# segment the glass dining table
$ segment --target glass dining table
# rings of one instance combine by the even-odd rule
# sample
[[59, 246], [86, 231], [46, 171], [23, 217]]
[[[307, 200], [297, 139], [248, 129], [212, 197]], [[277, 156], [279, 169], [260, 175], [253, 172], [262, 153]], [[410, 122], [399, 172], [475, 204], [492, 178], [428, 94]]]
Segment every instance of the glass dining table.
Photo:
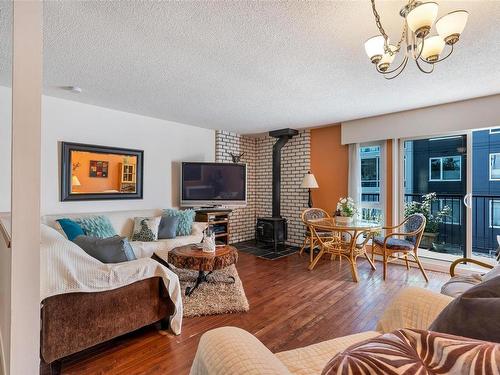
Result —
[[[323, 218], [319, 219], [310, 219], [307, 223], [310, 229], [311, 233], [317, 240], [319, 247], [319, 252], [313, 259], [308, 268], [309, 270], [313, 270], [321, 258], [326, 254], [330, 254], [333, 261], [338, 255], [340, 261], [343, 258], [347, 259], [351, 267], [352, 276], [354, 281], [358, 282], [359, 278], [357, 270], [357, 263], [356, 261], [359, 256], [365, 256], [372, 269], [376, 269], [374, 264], [367, 253], [366, 246], [375, 233], [382, 231], [382, 224], [356, 221], [346, 224], [337, 222], [335, 218]], [[329, 236], [324, 234], [329, 232]]]

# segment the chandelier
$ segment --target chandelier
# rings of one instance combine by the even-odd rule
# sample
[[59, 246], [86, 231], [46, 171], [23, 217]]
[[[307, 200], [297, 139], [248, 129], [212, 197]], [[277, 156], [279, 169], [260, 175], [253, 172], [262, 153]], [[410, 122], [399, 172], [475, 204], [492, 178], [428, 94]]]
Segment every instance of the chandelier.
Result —
[[[424, 73], [429, 74], [433, 72], [435, 64], [444, 60], [452, 54], [455, 45], [458, 41], [467, 21], [468, 12], [464, 10], [457, 10], [440, 17], [435, 23], [437, 35], [429, 36], [430, 32], [438, 13], [438, 4], [434, 2], [422, 2], [414, 0], [409, 0], [405, 6], [400, 10], [400, 15], [404, 18], [402, 34], [397, 44], [391, 44], [388, 36], [381, 24], [380, 17], [375, 6], [375, 0], [371, 0], [372, 8], [376, 24], [381, 34], [368, 39], [365, 43], [365, 51], [378, 72], [384, 75], [385, 79], [394, 79], [402, 73], [410, 59], [414, 60], [420, 71]], [[390, 68], [396, 56], [402, 49], [403, 55], [402, 60], [396, 68]], [[448, 50], [444, 55], [443, 52], [446, 46]]]

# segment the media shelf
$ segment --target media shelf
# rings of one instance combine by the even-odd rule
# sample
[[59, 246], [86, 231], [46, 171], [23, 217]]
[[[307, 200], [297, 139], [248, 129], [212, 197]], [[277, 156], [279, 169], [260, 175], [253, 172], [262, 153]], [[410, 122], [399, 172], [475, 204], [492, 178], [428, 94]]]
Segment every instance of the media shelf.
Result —
[[209, 228], [214, 231], [217, 242], [221, 242], [225, 244], [229, 244], [230, 239], [230, 235], [229, 215], [232, 210], [226, 209], [218, 209], [212, 210], [202, 209], [196, 211], [195, 221], [208, 223]]

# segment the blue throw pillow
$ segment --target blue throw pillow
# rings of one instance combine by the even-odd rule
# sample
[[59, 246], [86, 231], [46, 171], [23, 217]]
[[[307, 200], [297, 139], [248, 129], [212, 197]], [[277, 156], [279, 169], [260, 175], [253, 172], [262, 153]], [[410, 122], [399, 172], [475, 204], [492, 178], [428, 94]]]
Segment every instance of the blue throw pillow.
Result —
[[179, 220], [176, 232], [177, 236], [186, 236], [191, 235], [192, 231], [192, 227], [195, 216], [195, 211], [192, 209], [183, 210], [171, 209], [164, 209], [164, 215], [168, 217], [179, 217]]
[[93, 257], [104, 263], [118, 263], [137, 259], [127, 238], [116, 236], [108, 238], [99, 238], [82, 235], [74, 239], [74, 242], [88, 254]]
[[176, 237], [177, 230], [180, 218], [179, 216], [167, 216], [165, 215], [161, 217], [158, 232], [158, 239], [172, 239]]
[[76, 219], [75, 220], [81, 226], [85, 233], [84, 234], [88, 236], [96, 237], [101, 238], [107, 238], [112, 237], [117, 235], [109, 219], [105, 216], [90, 216]]
[[65, 234], [67, 238], [71, 241], [72, 241], [77, 237], [81, 235], [84, 235], [85, 233], [82, 227], [76, 222], [68, 218], [64, 218], [56, 220]]

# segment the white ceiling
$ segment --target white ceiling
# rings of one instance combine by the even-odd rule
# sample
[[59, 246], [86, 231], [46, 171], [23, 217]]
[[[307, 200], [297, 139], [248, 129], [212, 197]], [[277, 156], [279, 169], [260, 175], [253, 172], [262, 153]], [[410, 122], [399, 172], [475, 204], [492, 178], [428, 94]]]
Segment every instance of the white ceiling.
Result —
[[[364, 52], [363, 42], [377, 32], [369, 0], [359, 1], [260, 2], [256, 1], [178, 2], [102, 2], [45, 1], [44, 6], [44, 68], [45, 94], [202, 127], [225, 129], [243, 133], [253, 133], [285, 127], [298, 128], [332, 123], [481, 96], [500, 93], [500, 1], [440, 1], [440, 15], [457, 8], [467, 9], [470, 13], [469, 22], [454, 54], [436, 67], [436, 72], [428, 76], [420, 73], [413, 64], [395, 81], [387, 81], [375, 72]], [[11, 12], [9, 2], [1, 2], [0, 82], [5, 84], [8, 79], [9, 44], [6, 23]], [[402, 20], [398, 13], [403, 1], [378, 1], [383, 24], [393, 39], [398, 39]], [[58, 86], [79, 85], [85, 91], [78, 95], [63, 91]]]

